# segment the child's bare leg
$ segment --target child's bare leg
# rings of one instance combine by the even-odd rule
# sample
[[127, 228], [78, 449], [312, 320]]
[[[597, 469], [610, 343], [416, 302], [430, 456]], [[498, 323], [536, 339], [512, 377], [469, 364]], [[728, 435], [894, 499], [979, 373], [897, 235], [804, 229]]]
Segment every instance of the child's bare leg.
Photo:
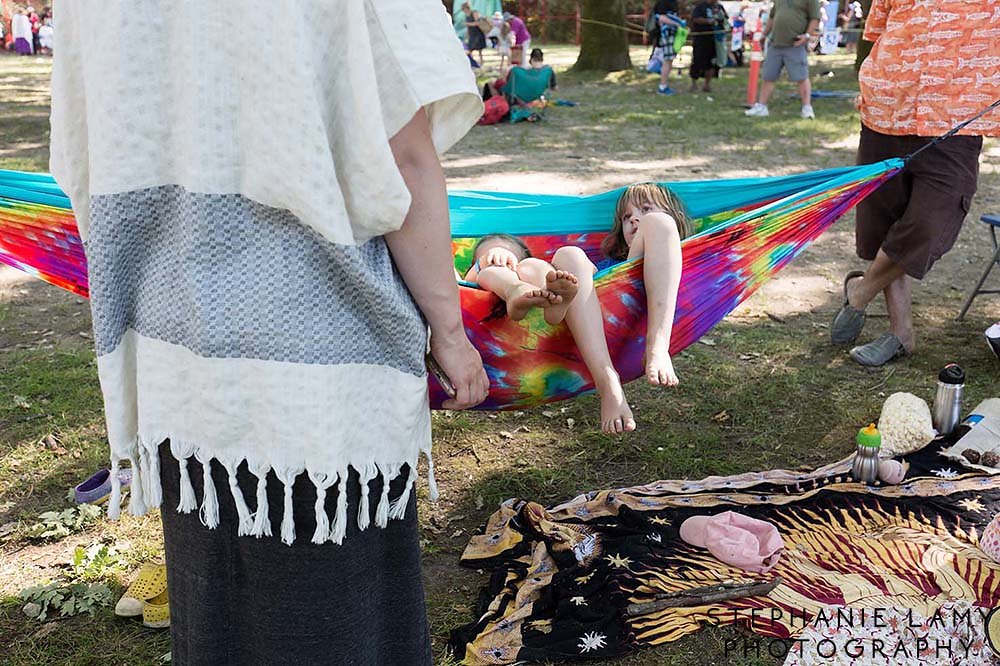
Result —
[[642, 217], [638, 230], [630, 247], [629, 258], [644, 256], [644, 280], [647, 297], [646, 377], [650, 384], [672, 386], [679, 384], [669, 354], [671, 335], [681, 274], [682, 260], [679, 233], [675, 222], [670, 216], [663, 213], [651, 213]]
[[627, 402], [620, 379], [611, 361], [604, 330], [604, 321], [593, 283], [594, 267], [583, 251], [575, 247], [566, 247], [558, 249], [552, 260], [554, 268], [576, 275], [578, 279], [578, 290], [566, 314], [566, 321], [584, 361], [594, 380], [600, 398], [602, 430], [606, 433], [621, 433], [635, 430], [636, 426], [632, 412]]
[[549, 263], [536, 258], [528, 258], [518, 263], [518, 276], [525, 282], [545, 288], [559, 297], [550, 307], [546, 308], [544, 315], [547, 323], [556, 324], [563, 321], [570, 305], [576, 296], [578, 288], [578, 279], [574, 274], [568, 271], [556, 269]]
[[523, 319], [532, 307], [549, 307], [557, 297], [546, 289], [521, 281], [516, 272], [507, 267], [495, 266], [489, 266], [479, 270], [477, 282], [480, 286], [494, 293], [506, 302], [509, 319], [516, 320]]

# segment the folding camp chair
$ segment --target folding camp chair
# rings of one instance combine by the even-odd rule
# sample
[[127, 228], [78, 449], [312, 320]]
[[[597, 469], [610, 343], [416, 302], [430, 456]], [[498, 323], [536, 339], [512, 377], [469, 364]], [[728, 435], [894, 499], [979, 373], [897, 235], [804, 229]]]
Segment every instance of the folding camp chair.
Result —
[[[548, 89], [552, 76], [552, 69], [548, 65], [537, 69], [518, 67], [514, 67], [510, 70], [504, 92], [511, 105], [511, 119], [513, 123], [519, 118], [515, 118], [514, 109], [518, 107], [524, 107], [541, 99]], [[532, 107], [530, 111], [541, 117], [543, 116], [543, 109], [540, 105], [536, 108]]]
[[983, 289], [982, 287], [990, 273], [994, 267], [1000, 265], [1000, 244], [997, 237], [997, 230], [1000, 225], [1000, 215], [990, 214], [981, 216], [981, 221], [987, 224], [991, 235], [991, 239], [994, 252], [976, 286], [970, 293], [957, 318], [958, 320], [962, 320], [970, 307], [975, 297], [981, 294], [1000, 294], [1000, 289]]

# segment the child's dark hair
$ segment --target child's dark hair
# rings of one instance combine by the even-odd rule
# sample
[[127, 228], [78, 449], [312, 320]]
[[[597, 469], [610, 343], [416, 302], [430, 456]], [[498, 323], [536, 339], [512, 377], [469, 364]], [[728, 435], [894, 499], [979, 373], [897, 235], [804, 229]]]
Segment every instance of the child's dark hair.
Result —
[[602, 241], [601, 248], [604, 255], [612, 259], [623, 260], [628, 257], [629, 248], [624, 238], [623, 223], [629, 204], [639, 207], [645, 203], [649, 203], [661, 209], [674, 218], [681, 240], [690, 235], [690, 222], [683, 205], [672, 191], [655, 183], [639, 183], [626, 187], [616, 205], [613, 227], [607, 237]]
[[533, 48], [530, 54], [529, 61], [537, 61], [541, 62], [544, 58], [543, 51], [539, 48]]
[[496, 240], [503, 240], [519, 248], [523, 254], [523, 258], [528, 258], [532, 256], [529, 247], [519, 238], [512, 235], [501, 233], [488, 234], [480, 238], [474, 246], [472, 256], [475, 257], [481, 245], [487, 241]]

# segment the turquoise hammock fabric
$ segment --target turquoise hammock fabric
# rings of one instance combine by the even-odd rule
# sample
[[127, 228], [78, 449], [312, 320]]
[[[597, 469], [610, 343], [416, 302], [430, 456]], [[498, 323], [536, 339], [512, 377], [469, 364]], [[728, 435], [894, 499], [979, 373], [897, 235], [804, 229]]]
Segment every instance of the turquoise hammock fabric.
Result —
[[[672, 355], [696, 341], [875, 188], [904, 167], [902, 158], [877, 163], [778, 177], [669, 182], [660, 183], [676, 192], [692, 217], [695, 234], [683, 241], [683, 271], [670, 347]], [[517, 409], [569, 398], [595, 390], [566, 325], [548, 325], [538, 309], [518, 323], [495, 315], [497, 297], [464, 282], [459, 288], [466, 331], [480, 353], [492, 383], [489, 397], [479, 409]], [[623, 187], [598, 195], [578, 196], [458, 191], [449, 194], [456, 268], [462, 273], [468, 268], [476, 239], [486, 234], [501, 232], [522, 237], [536, 257], [547, 258], [562, 245], [580, 246], [593, 260], [600, 260], [599, 244], [611, 226], [615, 206]], [[86, 262], [69, 201], [49, 175], [0, 170], [0, 261], [82, 296], [87, 296]], [[643, 376], [646, 319], [641, 258], [606, 269], [594, 277], [605, 320], [605, 330], [613, 362], [625, 382]], [[438, 407], [446, 396], [435, 380], [430, 380], [432, 406]]]

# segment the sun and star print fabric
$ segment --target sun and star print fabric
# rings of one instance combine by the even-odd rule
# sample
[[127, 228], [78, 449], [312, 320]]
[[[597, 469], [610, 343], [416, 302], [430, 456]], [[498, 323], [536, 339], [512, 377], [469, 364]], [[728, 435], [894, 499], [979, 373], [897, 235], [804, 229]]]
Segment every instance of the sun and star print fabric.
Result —
[[[473, 621], [452, 631], [450, 646], [468, 666], [615, 657], [683, 638], [707, 624], [738, 624], [765, 639], [792, 640], [825, 609], [838, 606], [908, 609], [927, 618], [946, 602], [959, 600], [987, 609], [1000, 605], [1000, 566], [977, 547], [980, 536], [1000, 507], [1000, 478], [961, 465], [939, 453], [965, 433], [965, 427], [904, 458], [909, 470], [901, 484], [867, 486], [850, 479], [851, 458], [808, 472], [779, 470], [691, 481], [659, 481], [643, 486], [589, 492], [548, 509], [525, 499], [509, 499], [490, 517], [481, 534], [471, 537], [460, 563], [492, 574], [473, 611]], [[734, 511], [774, 524], [786, 546], [775, 568], [757, 577], [718, 561], [709, 551], [684, 543], [678, 527], [690, 516]], [[635, 612], [629, 605], [653, 603], [657, 595], [752, 578], [771, 580], [779, 575], [783, 581], [768, 594], [702, 605]]]

